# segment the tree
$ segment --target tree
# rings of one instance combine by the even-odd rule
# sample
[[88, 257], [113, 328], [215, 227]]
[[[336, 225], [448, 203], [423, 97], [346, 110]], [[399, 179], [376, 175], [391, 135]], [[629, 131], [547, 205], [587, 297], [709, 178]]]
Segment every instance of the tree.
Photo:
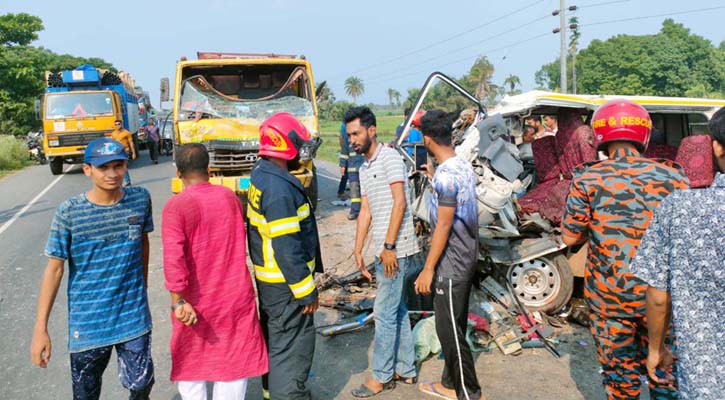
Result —
[[574, 26], [571, 33], [569, 44], [569, 52], [568, 57], [570, 61], [572, 73], [572, 81], [571, 85], [572, 89], [572, 93], [577, 94], [577, 85], [576, 62], [577, 48], [581, 34], [579, 30], [578, 17], [574, 16], [569, 21], [570, 26]]
[[392, 88], [389, 88], [387, 92], [389, 100], [389, 103], [391, 107], [399, 107], [400, 105], [400, 101], [401, 93], [396, 90]]
[[15, 14], [9, 13], [4, 15], [0, 16], [0, 45], [7, 46], [17, 45], [22, 46], [27, 46], [33, 41], [38, 39], [38, 32], [43, 30], [42, 20], [38, 17], [23, 13]]
[[520, 93], [520, 90], [516, 90], [516, 86], [520, 86], [521, 84], [520, 78], [516, 75], [510, 74], [510, 75], [506, 77], [503, 83], [504, 87], [508, 86], [509, 88], [507, 94], [512, 95]]
[[353, 102], [355, 103], [357, 102], [357, 98], [363, 94], [365, 90], [363, 80], [355, 76], [350, 76], [345, 81], [345, 88], [346, 92], [349, 96], [353, 98]]
[[490, 93], [495, 91], [494, 86], [491, 82], [491, 78], [495, 70], [493, 64], [490, 63], [486, 56], [480, 56], [475, 62], [471, 68], [468, 75], [468, 80], [476, 83], [474, 94], [479, 99], [483, 99], [489, 95]]

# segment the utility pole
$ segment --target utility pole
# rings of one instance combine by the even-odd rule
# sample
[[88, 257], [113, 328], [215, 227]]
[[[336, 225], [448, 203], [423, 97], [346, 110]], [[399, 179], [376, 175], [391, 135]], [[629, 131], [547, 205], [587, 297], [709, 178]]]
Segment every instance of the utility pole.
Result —
[[565, 0], [560, 0], [560, 10], [559, 8], [560, 24], [560, 71], [561, 93], [567, 93], [567, 72], [566, 61], [567, 55], [566, 32], [565, 4]]

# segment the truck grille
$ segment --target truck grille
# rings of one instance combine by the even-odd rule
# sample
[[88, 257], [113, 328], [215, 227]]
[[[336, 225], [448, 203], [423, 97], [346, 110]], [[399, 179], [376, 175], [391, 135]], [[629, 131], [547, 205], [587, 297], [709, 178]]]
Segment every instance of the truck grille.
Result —
[[250, 171], [258, 157], [259, 141], [211, 141], [207, 143], [207, 148], [209, 152], [210, 164], [210, 168], [225, 171]]
[[87, 145], [91, 141], [98, 138], [104, 137], [104, 132], [88, 132], [90, 133], [68, 134], [59, 134], [58, 137], [59, 142], [59, 146], [63, 147], [66, 146], [78, 146]]

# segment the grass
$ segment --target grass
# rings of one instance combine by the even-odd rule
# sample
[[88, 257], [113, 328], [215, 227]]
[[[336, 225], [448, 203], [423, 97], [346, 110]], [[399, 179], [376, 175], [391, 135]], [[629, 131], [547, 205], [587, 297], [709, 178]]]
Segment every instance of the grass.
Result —
[[[317, 153], [317, 158], [334, 163], [338, 163], [338, 155], [340, 151], [339, 140], [339, 133], [341, 121], [324, 121], [320, 121], [321, 137], [323, 142]], [[397, 116], [387, 116], [377, 117], [377, 124], [378, 140], [387, 143], [391, 141], [395, 136], [395, 129], [403, 119], [402, 115]]]
[[0, 177], [4, 176], [13, 171], [24, 167], [29, 163], [28, 156], [28, 150], [22, 141], [10, 135], [0, 135]]

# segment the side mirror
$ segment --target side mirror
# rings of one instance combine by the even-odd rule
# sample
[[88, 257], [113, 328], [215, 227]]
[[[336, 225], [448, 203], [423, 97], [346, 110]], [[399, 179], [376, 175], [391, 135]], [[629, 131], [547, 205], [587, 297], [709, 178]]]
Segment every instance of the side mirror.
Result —
[[161, 103], [170, 101], [169, 100], [170, 95], [169, 78], [165, 77], [160, 80], [160, 101]]
[[39, 99], [35, 99], [34, 104], [34, 110], [36, 119], [39, 120], [41, 119], [41, 100]]

